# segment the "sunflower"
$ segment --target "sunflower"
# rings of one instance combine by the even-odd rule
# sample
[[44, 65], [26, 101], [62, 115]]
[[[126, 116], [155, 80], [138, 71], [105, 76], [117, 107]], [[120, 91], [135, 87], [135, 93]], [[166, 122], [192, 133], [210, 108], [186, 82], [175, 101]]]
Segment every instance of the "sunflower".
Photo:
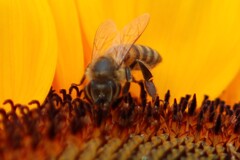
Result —
[[[240, 1], [232, 1], [179, 1], [97, 1], [93, 0], [87, 1], [73, 0], [65, 1], [44, 0], [40, 1], [23, 1], [16, 0], [15, 2], [5, 1], [0, 2], [0, 10], [1, 14], [0, 37], [0, 103], [4, 110], [1, 109], [1, 121], [5, 132], [0, 133], [0, 138], [8, 143], [12, 142], [10, 137], [24, 137], [19, 127], [15, 126], [16, 134], [11, 134], [7, 121], [6, 111], [14, 112], [14, 107], [8, 106], [7, 102], [22, 105], [21, 111], [24, 123], [30, 123], [27, 115], [31, 112], [32, 121], [39, 125], [36, 119], [40, 118], [27, 109], [26, 105], [36, 100], [49, 111], [48, 118], [41, 119], [48, 131], [32, 128], [36, 131], [26, 134], [39, 140], [42, 134], [46, 135], [51, 141], [32, 142], [32, 147], [45, 146], [47, 151], [50, 147], [55, 147], [54, 151], [48, 152], [49, 156], [58, 155], [64, 156], [82, 152], [81, 156], [91, 156], [88, 151], [97, 152], [97, 148], [101, 149], [95, 154], [105, 153], [100, 146], [107, 143], [106, 149], [119, 148], [126, 140], [129, 147], [122, 150], [122, 155], [126, 155], [130, 151], [134, 152], [137, 146], [141, 152], [140, 144], [144, 144], [143, 148], [149, 147], [148, 141], [157, 145], [162, 141], [168, 140], [168, 136], [172, 134], [172, 131], [167, 134], [155, 134], [159, 136], [149, 136], [154, 132], [148, 126], [145, 136], [138, 135], [128, 139], [131, 128], [122, 134], [123, 139], [113, 138], [108, 142], [106, 138], [101, 139], [102, 127], [90, 127], [89, 118], [74, 118], [82, 114], [77, 111], [63, 116], [70, 117], [70, 125], [77, 126], [81, 123], [87, 126], [87, 130], [71, 127], [71, 133], [83, 131], [80, 135], [81, 139], [78, 145], [64, 144], [60, 140], [67, 137], [72, 141], [77, 140], [76, 136], [67, 136], [64, 131], [60, 133], [62, 138], [54, 132], [59, 131], [58, 124], [62, 116], [57, 116], [58, 103], [48, 101], [54, 91], [49, 92], [51, 85], [57, 93], [62, 89], [68, 89], [72, 83], [78, 83], [84, 73], [85, 68], [91, 60], [92, 44], [94, 40], [94, 35], [99, 25], [107, 19], [112, 19], [120, 29], [134, 18], [143, 13], [149, 13], [151, 17], [149, 25], [137, 43], [149, 46], [157, 50], [163, 58], [163, 62], [152, 70], [154, 77], [154, 82], [157, 88], [160, 99], [166, 98], [165, 93], [170, 89], [172, 108], [182, 103], [181, 100], [187, 94], [194, 95], [188, 105], [204, 100], [202, 106], [198, 103], [199, 108], [197, 123], [202, 130], [201, 112], [205, 111], [203, 106], [222, 105], [239, 103], [240, 97], [240, 21]], [[230, 115], [231, 109], [227, 111], [222, 117], [220, 108], [216, 113], [214, 123], [209, 125], [216, 130], [205, 134], [213, 135], [211, 140], [201, 139], [207, 143], [203, 148], [213, 150], [208, 144], [213, 144], [218, 153], [223, 153], [217, 149], [215, 144], [219, 144], [216, 139], [221, 132], [218, 125], [222, 126], [223, 119]], [[165, 156], [167, 152], [174, 144], [176, 139], [165, 143], [165, 148], [158, 148], [159, 152]], [[239, 153], [231, 150], [233, 145], [238, 148], [239, 142], [228, 144], [227, 150], [237, 157]], [[27, 137], [21, 144], [14, 144], [11, 149], [27, 146], [29, 142]], [[96, 129], [91, 137], [86, 136], [92, 128]], [[113, 131], [113, 136], [122, 129], [118, 128]], [[62, 122], [60, 128], [69, 124]], [[136, 91], [134, 89], [130, 92], [135, 96]], [[219, 102], [218, 96], [226, 102]], [[80, 101], [79, 103], [86, 107], [87, 104]], [[43, 153], [40, 148], [36, 154]], [[15, 123], [14, 114], [13, 119], [8, 119]], [[104, 133], [109, 132], [105, 126]], [[111, 126], [109, 120], [104, 121]], [[191, 150], [191, 146], [187, 146], [187, 150]], [[78, 148], [79, 146], [85, 149], [84, 151]], [[198, 138], [204, 136], [199, 133]], [[177, 153], [181, 153], [181, 146]], [[138, 152], [140, 156], [146, 154]], [[177, 113], [178, 117], [184, 116]], [[210, 102], [209, 99], [217, 99]], [[140, 112], [136, 108], [136, 114]], [[139, 129], [138, 134], [143, 132]], [[4, 150], [2, 144], [0, 149]], [[127, 100], [132, 99], [131, 95]], [[40, 104], [36, 103], [39, 109]], [[193, 141], [184, 139], [183, 141]], [[8, 154], [3, 157], [8, 158]], [[113, 115], [118, 114], [114, 111]], [[25, 128], [30, 127], [26, 124]], [[235, 122], [238, 121], [236, 116]], [[86, 145], [82, 144], [87, 141]]]

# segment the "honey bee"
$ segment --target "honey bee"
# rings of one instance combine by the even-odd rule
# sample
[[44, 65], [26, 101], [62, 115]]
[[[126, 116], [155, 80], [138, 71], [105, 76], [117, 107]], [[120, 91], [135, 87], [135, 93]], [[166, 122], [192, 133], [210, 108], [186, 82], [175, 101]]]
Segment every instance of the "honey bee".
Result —
[[152, 81], [152, 75], [149, 70], [157, 65], [162, 59], [158, 52], [154, 50], [149, 47], [140, 45], [136, 45], [135, 43], [145, 29], [148, 23], [150, 18], [149, 14], [143, 14], [135, 19], [127, 25], [120, 31], [118, 31], [114, 22], [110, 20], [103, 23], [98, 29], [96, 33], [93, 46], [92, 59], [85, 72], [85, 74], [79, 85], [80, 85], [84, 82], [87, 77], [88, 83], [85, 87], [86, 96], [94, 105], [98, 106], [103, 110], [107, 110], [113, 101], [117, 99], [121, 93], [126, 94], [130, 88], [130, 84], [134, 79], [131, 73], [131, 70], [141, 70], [144, 78], [146, 90], [151, 97], [156, 97], [156, 89]]

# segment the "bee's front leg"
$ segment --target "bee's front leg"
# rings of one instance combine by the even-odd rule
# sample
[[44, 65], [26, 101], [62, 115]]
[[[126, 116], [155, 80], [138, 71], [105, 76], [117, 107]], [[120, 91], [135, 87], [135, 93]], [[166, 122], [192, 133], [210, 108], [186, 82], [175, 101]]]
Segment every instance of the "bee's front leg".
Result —
[[77, 97], [80, 97], [84, 91], [84, 89], [81, 89], [80, 92], [78, 86], [81, 86], [84, 82], [86, 79], [86, 75], [84, 74], [79, 84], [73, 83], [72, 83], [70, 88], [69, 89], [69, 93], [71, 94], [73, 89], [75, 89], [77, 93]]
[[122, 91], [123, 95], [125, 95], [129, 92], [130, 86], [130, 82], [132, 81], [132, 77], [130, 68], [128, 66], [127, 68], [126, 66], [125, 71], [126, 82], [123, 87], [123, 93]]
[[79, 84], [75, 83], [72, 83], [71, 86], [81, 86], [84, 82], [86, 79], [86, 75], [84, 74]]

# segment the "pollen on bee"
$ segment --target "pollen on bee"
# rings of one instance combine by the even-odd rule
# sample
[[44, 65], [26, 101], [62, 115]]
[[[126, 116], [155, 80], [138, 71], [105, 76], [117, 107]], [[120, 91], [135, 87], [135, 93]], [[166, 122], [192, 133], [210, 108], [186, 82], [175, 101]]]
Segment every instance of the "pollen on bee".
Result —
[[[237, 103], [233, 106], [229, 106], [219, 99], [211, 100], [206, 95], [200, 106], [197, 108], [196, 94], [183, 96], [179, 102], [175, 98], [173, 104], [170, 104], [170, 91], [168, 91], [162, 100], [158, 95], [155, 99], [149, 100], [146, 97], [146, 92], [141, 81], [139, 81], [140, 91], [139, 96], [134, 96], [130, 93], [120, 97], [113, 102], [109, 111], [107, 112], [93, 105], [84, 99], [82, 94], [78, 87], [72, 86], [68, 90], [61, 90], [58, 95], [52, 88], [43, 104], [35, 100], [31, 101], [28, 106], [16, 104], [11, 100], [6, 100], [2, 106], [11, 106], [10, 112], [6, 112], [2, 107], [0, 110], [0, 137], [1, 141], [0, 146], [0, 159], [18, 159], [23, 157], [26, 159], [32, 159], [38, 156], [40, 160], [48, 157], [77, 159], [75, 158], [86, 159], [115, 159], [121, 157], [125, 159], [135, 158], [140, 159], [144, 157], [151, 159], [159, 159], [194, 156], [197, 158], [205, 157], [210, 155], [218, 159], [232, 157], [240, 158], [240, 145], [239, 141], [240, 125], [240, 103]], [[29, 109], [30, 104], [38, 106], [33, 109]], [[200, 151], [205, 154], [199, 154]]]

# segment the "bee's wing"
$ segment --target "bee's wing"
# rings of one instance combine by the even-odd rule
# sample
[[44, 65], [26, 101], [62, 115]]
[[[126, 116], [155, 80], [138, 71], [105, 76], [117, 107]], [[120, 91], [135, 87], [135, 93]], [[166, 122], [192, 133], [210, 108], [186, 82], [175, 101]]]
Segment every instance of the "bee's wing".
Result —
[[110, 20], [107, 20], [99, 26], [95, 35], [93, 46], [92, 59], [92, 61], [99, 57], [100, 56], [106, 53], [106, 52], [110, 47], [118, 32], [118, 31], [114, 22]]
[[146, 13], [138, 17], [125, 26], [121, 32], [120, 31], [114, 40], [113, 39], [113, 44], [111, 49], [113, 53], [112, 54], [112, 55], [116, 61], [116, 62], [120, 67], [125, 57], [132, 46], [134, 44], [144, 31], [149, 21], [150, 17], [150, 15]]

